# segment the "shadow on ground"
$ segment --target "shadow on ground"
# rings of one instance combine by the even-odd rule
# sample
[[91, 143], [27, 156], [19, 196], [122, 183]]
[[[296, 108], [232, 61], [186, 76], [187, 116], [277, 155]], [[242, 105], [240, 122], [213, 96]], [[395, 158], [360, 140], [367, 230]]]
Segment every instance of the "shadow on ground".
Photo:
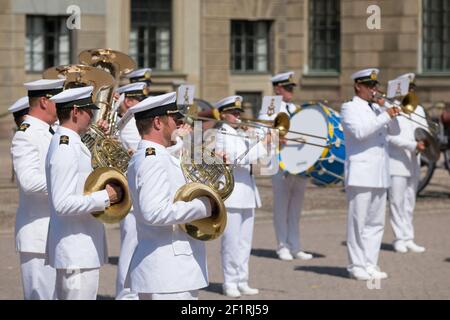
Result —
[[114, 300], [116, 299], [112, 296], [106, 295], [97, 295], [97, 300]]
[[[271, 249], [252, 249], [251, 251], [251, 255], [258, 257], [261, 257], [274, 259], [278, 259], [278, 255], [277, 255], [275, 250]], [[304, 251], [313, 255], [313, 258], [322, 258], [327, 257], [324, 255], [319, 253], [308, 251]]]
[[444, 260], [446, 262], [450, 262], [450, 258], [448, 258]]
[[210, 282], [208, 287], [199, 290], [204, 291], [206, 291], [215, 293], [222, 294], [222, 283], [218, 283]]
[[348, 278], [348, 273], [347, 269], [343, 267], [321, 266], [297, 266], [293, 269], [297, 271], [302, 271], [315, 273], [318, 274], [327, 275], [344, 278]]
[[275, 251], [276, 250], [268, 249], [252, 249], [251, 251], [251, 255], [258, 257], [261, 257], [274, 259], [278, 259], [278, 257]]
[[392, 244], [384, 243], [382, 243], [381, 246], [381, 250], [394, 252], [394, 248]]
[[118, 258], [119, 260], [118, 256], [112, 256], [108, 258], [108, 263], [112, 265], [118, 265]]
[[[394, 248], [392, 244], [386, 243], [382, 243], [380, 249], [384, 251], [390, 251], [394, 252]], [[346, 241], [342, 241], [341, 244], [342, 246], [346, 246]]]
[[438, 191], [427, 191], [425, 190], [416, 197], [419, 199], [450, 199], [450, 193], [446, 192]]

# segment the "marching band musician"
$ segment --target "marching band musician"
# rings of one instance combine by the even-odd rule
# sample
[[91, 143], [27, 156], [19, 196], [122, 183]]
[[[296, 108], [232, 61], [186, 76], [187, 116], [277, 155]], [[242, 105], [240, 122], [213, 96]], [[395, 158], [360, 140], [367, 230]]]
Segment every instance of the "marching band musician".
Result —
[[[55, 103], [48, 99], [62, 91], [65, 79], [51, 80], [42, 79], [24, 84], [28, 92], [28, 96], [20, 99], [10, 110], [15, 113], [15, 118], [25, 116], [13, 138], [11, 150], [12, 158], [19, 189], [19, 205], [17, 212], [15, 228], [16, 248], [20, 255], [22, 286], [23, 284], [24, 300], [37, 299], [54, 299], [56, 270], [45, 264], [45, 253], [50, 215], [45, 169], [45, 160], [52, 135], [51, 125], [56, 121], [56, 114]], [[28, 110], [28, 114], [20, 114]]]
[[92, 212], [101, 211], [113, 204], [119, 202], [122, 196], [122, 189], [112, 184], [107, 184], [104, 190], [98, 191], [88, 195], [83, 195], [83, 189], [87, 176], [92, 172], [91, 159], [91, 153], [81, 140], [80, 136], [88, 130], [92, 120], [94, 110], [99, 108], [92, 101], [92, 86], [64, 90], [50, 99], [56, 103], [57, 116], [60, 122], [60, 126], [51, 141], [46, 161], [46, 174], [51, 214], [47, 247], [48, 263], [57, 270], [56, 281], [56, 298], [62, 300], [71, 299], [94, 300], [97, 294], [99, 277], [99, 269], [108, 259], [106, 243], [105, 230], [102, 222], [92, 216]]
[[[119, 105], [121, 116], [125, 115], [128, 110], [144, 99], [148, 96], [148, 85], [144, 82], [135, 82], [122, 86], [117, 89], [117, 93], [124, 96], [123, 102]], [[140, 140], [139, 134], [137, 130], [134, 117], [130, 117], [126, 123], [123, 127], [119, 132], [119, 139], [123, 145], [127, 150], [132, 153], [136, 150]]]
[[183, 116], [179, 113], [176, 103], [176, 92], [166, 94], [147, 98], [132, 108], [138, 130], [142, 139], [129, 164], [127, 177], [132, 198], [137, 228], [138, 244], [132, 258], [128, 277], [132, 291], [138, 292], [140, 300], [191, 299], [198, 299], [198, 289], [208, 286], [208, 281], [205, 246], [203, 242], [192, 238], [182, 231], [178, 225], [211, 216], [212, 202], [205, 196], [188, 202], [178, 201], [174, 203], [174, 195], [178, 188], [186, 183], [178, 160], [170, 154], [167, 148], [174, 144], [171, 136], [180, 124], [180, 120]]
[[[308, 260], [314, 257], [310, 254], [301, 250], [299, 227], [299, 221], [301, 214], [307, 182], [307, 178], [299, 175], [292, 175], [279, 170], [276, 174], [272, 176], [273, 194], [273, 218], [278, 247], [277, 252], [279, 259], [287, 261], [296, 259]], [[274, 75], [271, 80], [275, 94], [282, 96], [282, 102], [280, 112], [285, 112], [289, 116], [298, 111], [296, 106], [292, 102], [294, 89], [296, 85], [294, 78], [294, 72], [291, 71]], [[260, 119], [267, 120], [273, 120], [277, 114], [260, 116]], [[279, 142], [284, 143], [281, 137]]]
[[147, 83], [146, 84], [149, 89], [152, 82], [151, 79], [152, 68], [142, 68], [133, 71], [125, 75], [125, 77], [129, 79], [130, 83], [141, 82]]
[[348, 269], [350, 277], [360, 280], [379, 279], [384, 279], [388, 277], [387, 273], [381, 271], [377, 264], [384, 229], [386, 198], [387, 189], [390, 185], [389, 172], [389, 161], [386, 137], [388, 133], [397, 134], [399, 130], [397, 121], [392, 121], [400, 111], [398, 107], [389, 108], [384, 111], [375, 102], [379, 100], [375, 96], [377, 92], [379, 69], [369, 68], [354, 73], [351, 77], [354, 82], [355, 95], [352, 100], [343, 104], [341, 111], [341, 121], [343, 126], [346, 145], [345, 174], [345, 187], [348, 204], [347, 239], [347, 248], [349, 259]]
[[261, 202], [254, 178], [251, 172], [251, 163], [256, 162], [258, 158], [266, 156], [267, 152], [264, 145], [269, 140], [269, 134], [264, 139], [253, 146], [255, 142], [246, 137], [249, 133], [242, 130], [233, 123], [239, 123], [242, 110], [242, 96], [231, 96], [216, 102], [216, 107], [220, 113], [221, 120], [225, 121], [218, 130], [216, 138], [216, 152], [226, 154], [226, 159], [232, 163], [249, 149], [248, 153], [233, 170], [235, 185], [232, 193], [225, 201], [225, 206], [227, 210], [227, 224], [221, 240], [221, 247], [222, 269], [224, 277], [223, 290], [224, 295], [236, 298], [245, 295], [255, 295], [259, 293], [258, 289], [252, 288], [248, 285], [249, 275], [249, 262], [253, 233], [255, 208], [260, 207]]
[[[137, 246], [136, 223], [133, 213], [133, 208], [120, 223], [120, 252], [118, 262], [116, 282], [116, 299], [121, 300], [137, 300], [138, 296], [136, 292], [131, 292], [131, 289], [124, 286], [130, 263], [134, 250]], [[120, 106], [123, 116], [131, 108], [147, 97], [148, 93], [148, 88], [146, 83], [142, 82], [134, 82], [118, 88], [117, 93], [124, 95], [124, 99]], [[123, 127], [119, 132], [119, 138], [122, 144], [128, 151], [131, 154], [136, 151], [141, 138], [137, 129], [135, 119], [131, 116]]]
[[[119, 138], [123, 146], [132, 154], [137, 150], [141, 138], [138, 131], [135, 119], [129, 109], [148, 97], [148, 92], [149, 84], [144, 82], [133, 82], [129, 84], [121, 87], [116, 92], [124, 95], [124, 99], [120, 107], [123, 118], [126, 122], [123, 127], [119, 130]], [[124, 286], [132, 255], [137, 245], [136, 222], [132, 210], [121, 222], [120, 227], [121, 243], [116, 282], [116, 299], [135, 300], [139, 299], [137, 293], [131, 292], [129, 288], [125, 288]], [[166, 148], [170, 153], [173, 154], [182, 149], [183, 142], [180, 136], [186, 135], [190, 132], [190, 128], [186, 123], [177, 129], [175, 138], [177, 143], [173, 146]]]
[[29, 111], [29, 100], [28, 96], [24, 96], [16, 101], [9, 109], [8, 107], [8, 111], [13, 114], [13, 117], [16, 124], [17, 128], [18, 129], [25, 118]]
[[[423, 127], [404, 117], [399, 117], [400, 134], [396, 136], [388, 135], [391, 183], [389, 190], [390, 221], [395, 236], [395, 240], [393, 245], [396, 252], [405, 253], [408, 251], [420, 253], [425, 251], [425, 248], [416, 244], [414, 240], [413, 214], [415, 205], [417, 189], [420, 176], [420, 158], [418, 153], [424, 151], [426, 146], [424, 141], [416, 141], [414, 133], [415, 129]], [[415, 114], [405, 115], [415, 121], [421, 123], [427, 128], [427, 122], [424, 120], [425, 112], [422, 106], [418, 105], [415, 110]], [[397, 78], [408, 78], [410, 81], [409, 88], [409, 92], [415, 92], [415, 73], [408, 73]]]

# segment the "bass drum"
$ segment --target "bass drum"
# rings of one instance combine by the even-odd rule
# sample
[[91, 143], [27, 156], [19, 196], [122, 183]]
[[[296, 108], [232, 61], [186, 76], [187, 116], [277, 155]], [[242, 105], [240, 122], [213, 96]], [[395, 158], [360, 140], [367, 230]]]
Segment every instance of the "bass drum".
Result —
[[[300, 132], [306, 134], [304, 135], [289, 132], [285, 137], [289, 139], [296, 139], [301, 138], [305, 139], [307, 143], [288, 140], [286, 145], [279, 151], [279, 163], [282, 170], [291, 174], [311, 177], [314, 184], [321, 186], [336, 184], [343, 181], [345, 154], [344, 136], [339, 114], [321, 102], [314, 104], [305, 104], [295, 113], [290, 116], [290, 131]], [[325, 147], [329, 143], [329, 148]]]

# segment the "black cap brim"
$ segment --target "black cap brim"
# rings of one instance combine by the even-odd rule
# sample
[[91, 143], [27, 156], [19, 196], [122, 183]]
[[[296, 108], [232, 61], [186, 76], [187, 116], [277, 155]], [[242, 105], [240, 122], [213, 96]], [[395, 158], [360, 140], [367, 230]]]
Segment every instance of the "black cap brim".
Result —
[[100, 109], [97, 105], [93, 104], [88, 104], [90, 105], [83, 106], [82, 108], [93, 109], [91, 110], [96, 110]]
[[357, 83], [363, 84], [369, 86], [375, 86], [379, 84], [380, 83], [376, 80], [364, 80], [362, 81], [358, 81]]
[[225, 107], [223, 108], [219, 108], [219, 112], [237, 111], [241, 112], [245, 111], [240, 107]]

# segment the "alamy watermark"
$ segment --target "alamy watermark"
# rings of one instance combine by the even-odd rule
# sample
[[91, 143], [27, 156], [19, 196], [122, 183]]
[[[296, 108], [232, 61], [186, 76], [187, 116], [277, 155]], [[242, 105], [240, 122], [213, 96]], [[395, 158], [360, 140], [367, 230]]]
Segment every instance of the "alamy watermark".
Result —
[[371, 279], [366, 281], [366, 285], [369, 290], [380, 290], [381, 288], [381, 279], [377, 279], [371, 278]]
[[77, 29], [77, 30], [81, 29], [81, 9], [79, 6], [75, 5], [71, 5], [67, 7], [66, 12], [66, 13], [70, 14], [66, 21], [66, 25], [69, 30], [72, 30]]
[[366, 12], [371, 15], [367, 18], [366, 22], [366, 25], [369, 30], [377, 30], [381, 29], [381, 8], [377, 5], [370, 5], [369, 7], [368, 5]]
[[[239, 129], [234, 132], [229, 132], [219, 128], [212, 128], [207, 130], [203, 130], [201, 121], [194, 121], [193, 126], [193, 131], [190, 135], [186, 135], [182, 138], [183, 142], [182, 151], [184, 155], [180, 160], [185, 164], [193, 163], [196, 164], [223, 164], [225, 159], [227, 165], [235, 166], [254, 165], [254, 170], [258, 170], [257, 174], [264, 175], [273, 175], [277, 173], [279, 169], [279, 165], [277, 149], [279, 144], [279, 139], [278, 130], [267, 128], [263, 130], [249, 130], [245, 131]], [[237, 140], [242, 140], [245, 144], [245, 148], [241, 149], [236, 146]], [[176, 137], [174, 134], [171, 139], [176, 142]], [[231, 139], [227, 137], [237, 137]]]

